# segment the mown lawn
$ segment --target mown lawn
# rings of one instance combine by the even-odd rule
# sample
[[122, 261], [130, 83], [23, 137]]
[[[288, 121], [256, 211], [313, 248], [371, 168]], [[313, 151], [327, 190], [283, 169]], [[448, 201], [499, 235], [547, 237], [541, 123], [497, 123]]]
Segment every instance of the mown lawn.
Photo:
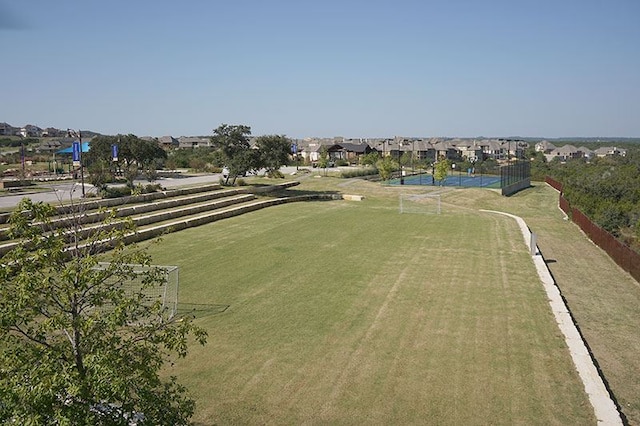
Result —
[[[167, 368], [167, 373], [178, 375], [197, 401], [196, 424], [594, 424], [595, 418], [554, 320], [517, 225], [511, 219], [477, 212], [502, 198], [487, 190], [473, 190], [459, 201], [455, 190], [443, 194], [443, 215], [398, 214], [398, 188], [381, 188], [377, 183], [310, 178], [299, 188], [332, 189], [367, 195], [363, 202], [334, 201], [297, 203], [275, 207], [169, 235], [159, 245], [148, 245], [155, 263], [180, 266], [180, 300], [184, 307], [196, 308], [197, 322], [209, 331], [208, 346], [193, 347], [188, 357]], [[478, 193], [477, 207], [470, 204], [469, 195]]]
[[506, 211], [522, 216], [534, 232], [538, 234], [538, 244], [562, 293], [610, 388], [629, 424], [640, 425], [640, 284], [620, 268], [600, 249], [591, 242], [557, 207], [558, 193], [546, 184], [537, 183], [534, 187], [508, 198], [495, 196], [489, 192], [452, 191], [446, 198], [451, 204], [473, 208], [492, 208]]

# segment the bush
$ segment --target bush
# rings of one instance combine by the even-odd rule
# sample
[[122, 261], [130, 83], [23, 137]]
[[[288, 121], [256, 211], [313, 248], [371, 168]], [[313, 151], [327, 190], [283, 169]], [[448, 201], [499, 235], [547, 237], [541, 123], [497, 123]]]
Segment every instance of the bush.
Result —
[[130, 188], [126, 186], [122, 187], [121, 186], [117, 187], [107, 187], [102, 193], [104, 198], [117, 198], [131, 195], [132, 192]]
[[369, 176], [378, 174], [378, 170], [374, 167], [362, 168], [364, 169], [341, 170], [341, 178], [351, 178], [365, 176]]
[[158, 192], [162, 190], [163, 189], [161, 185], [159, 184], [147, 184], [144, 188], [144, 192], [142, 193], [149, 193]]
[[284, 177], [283, 173], [278, 170], [269, 170], [267, 173], [267, 177], [272, 178], [284, 178]]

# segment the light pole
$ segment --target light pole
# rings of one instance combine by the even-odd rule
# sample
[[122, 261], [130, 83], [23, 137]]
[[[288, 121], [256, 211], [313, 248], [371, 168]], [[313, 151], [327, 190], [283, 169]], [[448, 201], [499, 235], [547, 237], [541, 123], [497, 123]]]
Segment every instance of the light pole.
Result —
[[401, 148], [404, 142], [398, 141], [398, 164], [400, 171], [400, 184], [403, 185], [404, 185], [404, 177], [402, 164], [401, 159]]
[[78, 137], [79, 141], [79, 161], [81, 178], [81, 182], [82, 198], [86, 197], [85, 196], [84, 175], [83, 171], [82, 152], [82, 143], [81, 130], [67, 129], [67, 133], [69, 137]]
[[415, 172], [414, 162], [415, 150], [415, 141], [413, 138], [411, 142], [412, 144], [411, 162], [412, 174], [416, 173]]

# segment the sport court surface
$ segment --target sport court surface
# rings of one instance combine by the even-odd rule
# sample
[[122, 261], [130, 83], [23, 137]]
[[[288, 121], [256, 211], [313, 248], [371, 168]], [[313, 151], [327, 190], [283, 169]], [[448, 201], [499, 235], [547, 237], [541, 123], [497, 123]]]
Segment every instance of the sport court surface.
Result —
[[393, 200], [369, 198], [363, 203], [334, 202], [302, 203], [281, 206], [166, 236], [161, 244], [148, 247], [155, 262], [180, 265], [181, 302], [229, 305], [224, 312], [199, 317], [197, 322], [209, 331], [209, 345], [194, 348], [186, 360], [177, 362], [168, 372], [179, 376], [199, 403], [193, 420], [201, 424], [257, 423], [388, 424], [592, 424], [596, 421], [552, 315], [543, 290], [516, 224], [510, 219], [447, 206], [441, 215], [399, 215], [395, 195]]
[[[440, 181], [434, 180], [430, 174], [413, 175], [404, 177], [404, 185], [416, 185], [439, 186], [477, 187], [494, 188], [500, 188], [500, 184], [501, 180], [500, 176], [490, 175], [471, 175], [465, 173], [457, 175], [450, 175]], [[400, 179], [393, 179], [388, 182], [393, 185], [400, 185], [401, 183]]]

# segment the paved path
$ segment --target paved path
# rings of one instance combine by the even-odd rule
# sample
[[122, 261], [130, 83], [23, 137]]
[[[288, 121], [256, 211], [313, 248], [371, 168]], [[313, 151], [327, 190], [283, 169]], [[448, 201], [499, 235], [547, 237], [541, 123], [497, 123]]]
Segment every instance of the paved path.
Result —
[[[77, 199], [81, 197], [82, 191], [82, 187], [80, 183], [71, 181], [57, 181], [55, 182], [38, 184], [39, 190], [31, 192], [27, 191], [14, 194], [0, 196], [0, 208], [10, 208], [14, 207], [19, 203], [21, 199], [27, 197], [36, 202], [44, 202], [54, 204], [58, 204], [62, 202], [69, 202], [72, 198]], [[182, 186], [191, 186], [201, 184], [219, 183], [221, 174], [204, 174], [193, 176], [177, 175], [180, 177], [163, 177], [154, 182], [166, 188], [170, 188]], [[89, 194], [96, 191], [92, 185], [85, 182], [85, 193]], [[137, 180], [133, 183], [145, 185], [149, 183], [147, 180]]]
[[[547, 293], [550, 305], [558, 325], [564, 336], [577, 371], [583, 383], [585, 389], [594, 410], [599, 425], [623, 425], [620, 414], [610, 396], [587, 348], [573, 321], [569, 311], [537, 245], [533, 248], [532, 258], [539, 276]], [[479, 211], [501, 214], [515, 219], [520, 227], [526, 245], [530, 248], [531, 232], [523, 219], [511, 214], [497, 211], [485, 210]]]

